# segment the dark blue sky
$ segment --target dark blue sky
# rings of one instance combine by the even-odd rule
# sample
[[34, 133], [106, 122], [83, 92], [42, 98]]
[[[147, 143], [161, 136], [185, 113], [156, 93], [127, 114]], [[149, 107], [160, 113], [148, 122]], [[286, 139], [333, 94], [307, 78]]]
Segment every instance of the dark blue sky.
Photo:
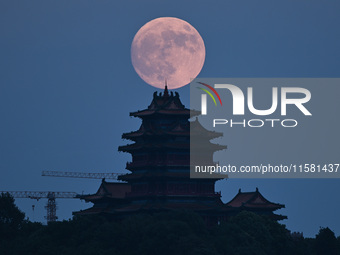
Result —
[[[206, 62], [199, 77], [340, 77], [340, 31], [338, 25], [340, 21], [340, 3], [336, 1], [137, 1], [17, 1], [0, 1], [0, 114], [1, 118], [0, 133], [0, 190], [52, 190], [90, 193], [95, 191], [100, 184], [99, 180], [49, 178], [40, 176], [42, 170], [104, 172], [109, 171], [124, 172], [125, 162], [131, 159], [129, 155], [117, 152], [117, 147], [128, 142], [121, 139], [121, 133], [138, 129], [141, 121], [129, 117], [129, 112], [147, 107], [151, 101], [154, 88], [144, 83], [133, 70], [130, 58], [130, 46], [134, 35], [142, 25], [155, 18], [165, 16], [181, 18], [192, 24], [202, 35], [206, 48]], [[222, 191], [224, 201], [230, 200], [240, 188], [251, 191], [258, 187], [264, 196], [275, 202], [284, 203], [287, 207], [279, 212], [289, 217], [284, 223], [293, 231], [302, 231], [308, 236], [315, 236], [320, 226], [328, 226], [340, 236], [340, 223], [338, 219], [340, 208], [340, 180], [247, 180], [243, 179], [219, 182], [216, 189]], [[58, 216], [63, 220], [72, 216], [70, 212], [91, 206], [75, 200], [59, 200]], [[43, 221], [45, 201], [31, 201], [27, 199], [18, 199], [17, 204], [32, 219], [31, 205], [36, 204], [35, 220]], [[189, 86], [178, 90], [185, 105], [189, 106]]]

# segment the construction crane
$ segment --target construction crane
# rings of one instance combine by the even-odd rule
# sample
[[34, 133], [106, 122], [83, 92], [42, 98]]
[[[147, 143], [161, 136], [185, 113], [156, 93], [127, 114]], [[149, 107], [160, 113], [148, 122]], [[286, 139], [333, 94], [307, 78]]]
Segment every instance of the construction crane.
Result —
[[42, 171], [42, 176], [58, 177], [62, 177], [81, 178], [100, 179], [112, 179], [117, 180], [118, 176], [123, 175], [120, 173], [96, 173], [76, 172], [71, 172], [53, 171]]
[[56, 198], [60, 198], [69, 199], [77, 198], [78, 194], [74, 192], [62, 192], [42, 191], [0, 191], [0, 195], [2, 193], [8, 193], [15, 198], [26, 198], [35, 199], [38, 201], [39, 199], [46, 198], [48, 199], [47, 205], [45, 207], [47, 210], [47, 215], [44, 217], [47, 219], [47, 223], [52, 222], [57, 220], [56, 211], [57, 208], [56, 203]]

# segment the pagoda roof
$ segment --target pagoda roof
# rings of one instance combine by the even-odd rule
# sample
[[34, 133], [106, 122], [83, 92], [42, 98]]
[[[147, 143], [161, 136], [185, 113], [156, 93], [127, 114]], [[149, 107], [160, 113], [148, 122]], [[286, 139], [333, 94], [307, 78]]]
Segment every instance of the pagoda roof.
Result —
[[229, 202], [226, 205], [237, 208], [262, 209], [272, 210], [272, 211], [286, 207], [284, 206], [286, 205], [275, 203], [273, 203], [269, 201], [265, 198], [263, 196], [258, 190], [258, 188], [257, 187], [255, 192], [241, 192], [241, 188], [238, 194]]
[[142, 124], [139, 129], [138, 131], [134, 131], [129, 133], [124, 133], [122, 136], [123, 139], [128, 139], [132, 140], [139, 137], [146, 136], [166, 136], [170, 135], [181, 136], [190, 136], [190, 132], [189, 123], [175, 123], [175, 124], [171, 126], [168, 130], [157, 128], [151, 125]]
[[190, 177], [190, 171], [188, 168], [188, 171], [184, 172], [174, 172], [156, 171], [150, 171], [142, 173], [135, 173], [127, 174], [119, 176], [119, 179], [122, 180], [127, 181], [133, 179], [149, 178], [152, 177], [161, 178], [159, 177], [174, 178], [185, 178], [189, 179]]
[[190, 149], [190, 143], [179, 143], [181, 142], [175, 143], [155, 143], [149, 142], [147, 143], [135, 143], [122, 146], [119, 146], [118, 150], [121, 151], [129, 152], [132, 151], [150, 149], [156, 150], [165, 149], [175, 149], [186, 150]]
[[[128, 152], [144, 150], [152, 150], [169, 149], [186, 150], [190, 150], [190, 144], [189, 142], [185, 143], [176, 142], [172, 143], [155, 143], [150, 142], [146, 143], [135, 143], [122, 146], [119, 146], [118, 151]], [[204, 151], [208, 151], [208, 149], [215, 151], [222, 150], [227, 148], [226, 146], [212, 143], [208, 143], [204, 144]]]
[[125, 198], [127, 193], [131, 192], [131, 185], [127, 183], [119, 182], [106, 182], [104, 178], [98, 190], [95, 194], [81, 195], [80, 198], [89, 201], [94, 200], [98, 200], [106, 197], [110, 198], [119, 199], [123, 199]]
[[72, 213], [75, 215], [92, 215], [99, 214], [104, 212], [106, 208], [95, 207], [91, 207], [91, 208], [86, 209], [74, 212]]
[[164, 210], [184, 210], [205, 211], [210, 212], [219, 211], [220, 207], [217, 203], [215, 204], [206, 204], [199, 202], [161, 202], [152, 201], [152, 202], [141, 204], [134, 204], [124, 205], [118, 208], [113, 208], [114, 213], [115, 212], [127, 212], [144, 211], [142, 210], [148, 211], [155, 210], [159, 211]]
[[203, 127], [200, 123], [197, 118], [193, 121], [188, 123], [176, 123], [171, 126], [168, 130], [157, 128], [151, 125], [144, 124], [144, 123], [140, 126], [139, 130], [128, 133], [124, 133], [122, 136], [123, 139], [127, 139], [134, 140], [134, 138], [145, 136], [168, 136], [166, 135], [175, 136], [199, 136], [201, 139], [203, 134], [205, 136], [209, 139], [208, 140], [223, 136], [223, 133], [208, 130]]
[[195, 136], [199, 136], [201, 140], [204, 136], [207, 136], [208, 140], [223, 136], [223, 133], [214, 131], [208, 130], [202, 126], [197, 117], [196, 116], [195, 120], [190, 122], [190, 133], [192, 137]]
[[174, 92], [169, 92], [166, 85], [163, 94], [161, 93], [154, 92], [153, 99], [151, 103], [147, 109], [135, 112], [130, 112], [130, 116], [138, 117], [142, 118], [146, 116], [150, 116], [155, 114], [170, 115], [177, 116], [184, 115], [189, 118], [191, 114], [192, 116], [197, 115], [201, 112], [191, 110], [186, 108], [180, 101], [178, 92], [172, 93]]

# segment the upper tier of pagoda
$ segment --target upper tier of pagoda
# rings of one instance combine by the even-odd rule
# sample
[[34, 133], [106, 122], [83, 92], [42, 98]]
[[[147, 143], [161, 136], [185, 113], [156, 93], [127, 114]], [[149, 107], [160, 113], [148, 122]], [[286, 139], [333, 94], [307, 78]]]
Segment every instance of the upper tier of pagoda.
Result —
[[196, 118], [193, 122], [178, 123], [174, 123], [166, 129], [161, 129], [158, 127], [147, 122], [142, 123], [139, 130], [128, 133], [124, 133], [122, 136], [123, 139], [135, 140], [141, 137], [146, 136], [152, 137], [172, 135], [180, 137], [185, 137], [194, 136], [196, 135], [201, 137], [203, 132], [209, 140], [222, 136], [223, 134], [219, 132], [211, 131], [206, 130], [199, 122]]
[[[199, 122], [196, 117], [195, 121], [188, 122], [189, 118], [200, 114], [201, 112], [187, 109], [182, 103], [177, 92], [173, 93], [168, 91], [166, 86], [163, 93], [154, 92], [152, 101], [148, 108], [140, 111], [130, 113], [130, 116], [138, 117], [144, 120], [138, 130], [123, 134], [121, 138], [131, 140], [136, 142], [142, 138], [146, 138], [148, 141], [151, 137], [152, 144], [157, 144], [154, 140], [156, 140], [164, 142], [163, 138], [171, 136], [173, 137], [190, 139], [190, 136], [197, 136], [202, 137], [203, 133], [206, 140], [210, 140], [222, 136], [222, 133], [206, 130]], [[227, 147], [224, 147], [213, 145], [215, 150], [225, 149]], [[188, 139], [186, 141], [179, 139], [181, 142], [177, 144], [185, 143], [189, 147]], [[120, 146], [120, 150], [124, 150], [131, 146]], [[175, 144], [171, 144], [168, 146], [172, 146]], [[154, 121], [148, 121], [150, 120], [156, 120]], [[182, 148], [184, 146], [178, 146]], [[136, 146], [131, 147], [135, 148]]]
[[161, 93], [154, 92], [153, 99], [151, 103], [147, 109], [135, 112], [131, 112], [129, 116], [139, 117], [141, 118], [157, 114], [177, 116], [185, 116], [189, 118], [191, 113], [191, 116], [197, 115], [201, 112], [196, 111], [192, 111], [186, 108], [180, 101], [178, 92], [173, 93], [168, 91], [167, 87], [166, 85], [163, 94]]

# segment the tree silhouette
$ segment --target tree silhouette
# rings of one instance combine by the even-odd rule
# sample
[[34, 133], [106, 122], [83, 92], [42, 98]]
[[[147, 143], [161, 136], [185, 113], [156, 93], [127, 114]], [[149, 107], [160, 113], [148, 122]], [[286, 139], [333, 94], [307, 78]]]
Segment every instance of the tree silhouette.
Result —
[[88, 255], [97, 254], [106, 255], [117, 254], [132, 255], [155, 254], [170, 255], [174, 254], [215, 255], [224, 254], [237, 255], [340, 255], [338, 251], [340, 243], [340, 238], [336, 239], [334, 233], [328, 228], [321, 228], [315, 239], [311, 238], [304, 238], [302, 234], [298, 235], [291, 234], [284, 225], [277, 222], [250, 212], [242, 212], [214, 227], [207, 226], [200, 216], [190, 211], [180, 211], [162, 212], [151, 214], [139, 214], [128, 216], [123, 219], [117, 220], [99, 215], [85, 216], [76, 216], [71, 220], [59, 222], [55, 222], [45, 225], [24, 220], [25, 215], [15, 206], [13, 198], [8, 194], [1, 194], [0, 199], [0, 255], [8, 255], [24, 254], [29, 255]]
[[340, 254], [338, 250], [337, 244], [337, 240], [333, 231], [327, 227], [325, 228], [320, 228], [319, 232], [316, 236], [315, 243], [315, 247], [317, 254], [318, 255], [326, 255], [324, 254], [331, 255], [338, 255]]
[[24, 222], [25, 214], [18, 209], [14, 202], [14, 198], [8, 193], [1, 193], [0, 196], [0, 238], [3, 239], [11, 238], [17, 231], [21, 229], [23, 222]]

